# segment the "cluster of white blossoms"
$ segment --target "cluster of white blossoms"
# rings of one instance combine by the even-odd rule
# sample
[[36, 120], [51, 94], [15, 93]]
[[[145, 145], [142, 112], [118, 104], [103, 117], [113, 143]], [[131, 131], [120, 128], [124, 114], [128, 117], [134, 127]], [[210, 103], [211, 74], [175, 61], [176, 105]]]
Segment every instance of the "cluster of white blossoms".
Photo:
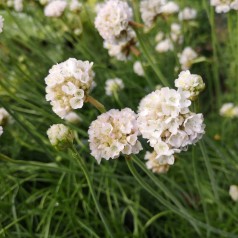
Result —
[[148, 150], [145, 155], [145, 160], [147, 160], [146, 165], [147, 168], [151, 170], [152, 170], [152, 172], [160, 174], [160, 173], [164, 173], [168, 172], [168, 171], [170, 167], [170, 165], [168, 164], [162, 164], [156, 159], [157, 155], [158, 154], [154, 151], [152, 152], [148, 152]]
[[72, 123], [73, 124], [79, 124], [82, 120], [81, 118], [77, 113], [73, 112], [69, 112], [65, 117], [64, 119], [68, 122]]
[[144, 76], [145, 74], [143, 67], [140, 61], [136, 61], [133, 65], [133, 69], [136, 74], [140, 76]]
[[13, 7], [15, 11], [19, 12], [23, 11], [23, 0], [7, 0], [7, 6], [12, 7]]
[[197, 12], [196, 10], [192, 8], [187, 7], [185, 8], [181, 11], [179, 13], [178, 17], [180, 21], [187, 21], [195, 19], [197, 16]]
[[191, 103], [189, 99], [190, 93], [186, 91], [170, 89], [167, 86], [151, 93], [141, 100], [138, 111], [138, 126], [143, 138], [147, 139], [151, 147], [153, 147], [156, 154], [156, 159], [162, 166], [167, 164], [172, 165], [174, 162], [174, 154], [187, 149], [188, 145], [196, 143], [202, 136], [205, 132], [204, 131], [205, 126], [203, 123], [203, 115], [194, 113], [189, 110]]
[[215, 11], [218, 13], [226, 13], [233, 9], [234, 10], [238, 10], [238, 0], [210, 0], [210, 4], [215, 7]]
[[158, 16], [161, 15], [168, 15], [176, 13], [179, 11], [179, 7], [176, 3], [172, 1], [162, 0], [142, 0], [140, 3], [140, 10], [142, 19], [145, 25], [150, 28], [153, 24]]
[[191, 47], [187, 47], [181, 52], [183, 53], [178, 54], [180, 65], [181, 63], [181, 68], [184, 70], [190, 69], [190, 68], [194, 62], [198, 57], [198, 55]]
[[0, 14], [0, 33], [3, 31], [4, 19]]
[[188, 91], [190, 94], [189, 100], [195, 100], [200, 93], [201, 92], [203, 91], [205, 87], [205, 83], [204, 83], [202, 78], [200, 75], [192, 74], [191, 74], [189, 70], [185, 70], [187, 71], [182, 71], [179, 75], [179, 76], [175, 81], [175, 86], [179, 89], [183, 90], [184, 91]]
[[11, 118], [9, 114], [5, 109], [6, 108], [0, 108], [0, 126], [5, 126], [10, 123]]
[[89, 137], [89, 143], [92, 156], [94, 156], [98, 163], [100, 163], [102, 158], [106, 159], [106, 160], [118, 158], [121, 154], [128, 155], [133, 154], [137, 154], [142, 148], [141, 143], [137, 140], [140, 133], [137, 126], [136, 119], [136, 115], [130, 108], [125, 108], [120, 111], [113, 109], [109, 111], [98, 116], [96, 120], [92, 122], [90, 126], [88, 131]]
[[73, 58], [71, 58], [66, 61], [59, 64], [54, 65], [49, 71], [49, 75], [45, 79], [46, 85], [46, 100], [49, 101], [53, 108], [53, 110], [59, 117], [64, 118], [67, 114], [75, 109], [82, 108], [87, 95], [91, 87], [93, 80], [95, 74], [92, 69], [93, 63], [86, 61], [77, 60]]
[[45, 16], [55, 18], [60, 17], [64, 12], [67, 6], [67, 2], [63, 0], [53, 0], [55, 1], [51, 1], [45, 6], [44, 11]]
[[236, 185], [231, 185], [229, 189], [229, 194], [232, 199], [233, 200], [237, 202], [238, 200], [238, 186]]
[[181, 25], [177, 23], [173, 23], [172, 25], [171, 23], [171, 32], [166, 36], [162, 31], [158, 32], [155, 38], [155, 40], [157, 44], [155, 48], [156, 51], [160, 53], [171, 51], [174, 49], [174, 43], [179, 43], [180, 45], [183, 41], [183, 37], [181, 31]]
[[102, 38], [109, 43], [114, 44], [123, 41], [126, 36], [127, 38], [127, 33], [129, 25], [129, 22], [132, 20], [133, 14], [132, 10], [128, 3], [120, 0], [108, 0], [99, 10], [95, 20], [95, 26]]
[[69, 3], [69, 7], [70, 11], [75, 12], [80, 12], [81, 11], [83, 6], [82, 3], [77, 0], [71, 0], [70, 5]]
[[47, 130], [47, 134], [51, 144], [56, 148], [59, 149], [64, 149], [68, 147], [69, 145], [73, 143], [74, 136], [72, 131], [69, 128], [62, 124], [54, 124]]
[[122, 0], [109, 0], [99, 6], [97, 10], [97, 15], [95, 21], [95, 26], [101, 36], [104, 40], [104, 48], [108, 49], [109, 55], [115, 57], [119, 60], [124, 61], [128, 59], [130, 51], [130, 46], [135, 44], [135, 33], [130, 26], [130, 22], [132, 21], [133, 16], [133, 12], [131, 8], [128, 3]]
[[116, 93], [124, 88], [124, 84], [122, 80], [123, 79], [117, 78], [113, 78], [115, 79], [108, 79], [105, 84], [105, 87], [106, 95], [111, 96], [115, 93]]
[[221, 108], [220, 109], [220, 115], [224, 117], [231, 118], [237, 118], [238, 116], [238, 106], [234, 105], [234, 103], [230, 103], [232, 102], [223, 104]]

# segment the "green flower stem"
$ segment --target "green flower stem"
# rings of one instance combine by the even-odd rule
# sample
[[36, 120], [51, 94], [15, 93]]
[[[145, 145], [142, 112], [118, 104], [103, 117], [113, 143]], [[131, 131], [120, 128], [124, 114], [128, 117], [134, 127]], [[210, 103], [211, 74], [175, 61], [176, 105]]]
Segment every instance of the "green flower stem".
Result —
[[96, 207], [96, 208], [103, 223], [110, 237], [114, 237], [113, 233], [107, 221], [105, 216], [104, 215], [100, 205], [95, 194], [90, 177], [89, 173], [85, 164], [81, 157], [79, 155], [76, 149], [73, 147], [71, 150], [73, 156], [79, 165], [79, 166], [82, 170], [87, 181], [89, 189]]
[[91, 104], [96, 108], [102, 113], [105, 113], [106, 111], [106, 110], [103, 104], [102, 104], [94, 98], [93, 97], [88, 95], [86, 98], [85, 102], [89, 102]]

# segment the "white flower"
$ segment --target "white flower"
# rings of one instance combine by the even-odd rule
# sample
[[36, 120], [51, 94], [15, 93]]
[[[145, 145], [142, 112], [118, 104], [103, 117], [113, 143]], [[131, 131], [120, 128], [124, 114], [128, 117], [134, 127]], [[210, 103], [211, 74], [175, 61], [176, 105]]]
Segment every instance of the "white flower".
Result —
[[155, 50], [160, 53], [162, 53], [170, 51], [174, 49], [174, 48], [173, 44], [169, 38], [166, 39], [161, 41], [156, 45]]
[[156, 154], [156, 159], [161, 164], [174, 164], [174, 153], [178, 153], [182, 150], [186, 150], [189, 144], [195, 144], [202, 136], [205, 132], [204, 131], [205, 126], [203, 123], [203, 118], [202, 114], [191, 113], [189, 109], [191, 102], [188, 98], [191, 94], [185, 91], [170, 89], [166, 87], [151, 93], [141, 100], [138, 111], [138, 126], [143, 138], [147, 139], [151, 147], [153, 147]]
[[179, 7], [175, 2], [171, 1], [163, 5], [160, 9], [160, 13], [166, 15], [168, 15], [176, 13], [179, 11]]
[[133, 154], [137, 154], [143, 148], [138, 140], [139, 132], [136, 121], [136, 115], [130, 108], [125, 108], [120, 111], [113, 109], [107, 112], [102, 114], [94, 121], [91, 124], [88, 131], [89, 137], [89, 141], [91, 153], [94, 156], [98, 163], [100, 163], [102, 158], [109, 160], [110, 158], [114, 159], [119, 158], [120, 154], [124, 154], [128, 155]]
[[218, 13], [225, 13], [229, 11], [230, 11], [230, 4], [232, 0], [210, 0], [210, 2], [211, 6], [215, 6], [215, 11]]
[[113, 78], [115, 79], [108, 79], [106, 82], [105, 88], [106, 94], [106, 95], [111, 96], [115, 93], [116, 93], [124, 88], [124, 84], [122, 80], [118, 78]]
[[44, 12], [45, 16], [50, 17], [60, 17], [63, 13], [67, 5], [67, 4], [68, 3], [63, 0], [54, 0], [56, 1], [49, 2], [45, 7]]
[[14, 0], [14, 7], [15, 11], [20, 12], [23, 10], [23, 0]]
[[126, 34], [127, 34], [124, 39], [125, 40], [115, 43], [111, 44], [110, 42], [104, 41], [104, 45], [103, 45], [105, 49], [109, 49], [108, 50], [109, 55], [116, 58], [117, 60], [124, 61], [128, 60], [130, 56], [130, 46], [135, 45], [135, 32], [130, 29], [129, 28]]
[[164, 34], [164, 33], [160, 31], [160, 33], [159, 31], [155, 37], [155, 41], [158, 42], [162, 41], [163, 40], [165, 35]]
[[160, 12], [161, 8], [167, 1], [168, 0], [142, 0], [140, 3], [140, 10], [142, 19], [144, 23], [147, 27], [151, 27], [153, 24], [156, 18]]
[[224, 117], [231, 118], [238, 117], [238, 106], [236, 106], [232, 103], [225, 103], [225, 105], [224, 103], [220, 109], [220, 115]]
[[231, 196], [232, 200], [237, 201], [238, 201], [238, 186], [236, 185], [231, 185], [229, 191], [229, 195]]
[[185, 70], [189, 69], [192, 65], [194, 60], [198, 57], [197, 53], [190, 47], [186, 47], [181, 54], [178, 55], [180, 64], [181, 64], [181, 68], [184, 70]]
[[3, 27], [4, 19], [0, 14], [0, 34], [3, 30]]
[[77, 60], [73, 58], [71, 58], [66, 61], [55, 65], [50, 69], [49, 74], [45, 79], [46, 85], [46, 100], [50, 102], [53, 107], [53, 111], [60, 117], [63, 118], [70, 112], [74, 109], [78, 109], [83, 107], [84, 101], [91, 87], [93, 81], [94, 73], [92, 70], [93, 63], [86, 61]]
[[65, 117], [64, 119], [69, 122], [73, 124], [79, 124], [82, 120], [81, 118], [77, 113], [73, 112], [69, 112]]
[[238, 0], [233, 0], [230, 5], [231, 9], [238, 10]]
[[131, 21], [133, 15], [132, 10], [129, 5], [125, 2], [120, 0], [108, 0], [99, 10], [99, 11], [95, 20], [95, 26], [102, 37], [105, 40], [109, 43], [113, 44], [117, 43], [127, 37], [127, 33], [129, 21]]
[[81, 3], [77, 0], [71, 0], [69, 7], [70, 11], [74, 12], [78, 12], [81, 11], [82, 7], [82, 3]]
[[190, 98], [191, 100], [196, 99], [200, 92], [204, 90], [205, 86], [201, 76], [195, 74], [191, 74], [189, 70], [185, 70], [187, 71], [182, 71], [179, 75], [179, 76], [175, 81], [175, 86], [185, 91], [189, 91], [190, 93]]
[[47, 130], [47, 134], [51, 144], [58, 149], [63, 149], [67, 148], [70, 144], [72, 144], [74, 137], [72, 131], [67, 127], [62, 124], [54, 124]]
[[159, 163], [159, 162], [156, 158], [156, 153], [154, 150], [152, 153], [148, 152], [146, 152], [145, 156], [145, 160], [147, 160], [146, 165], [147, 168], [151, 170], [152, 170], [152, 172], [160, 174], [160, 173], [164, 173], [168, 172], [170, 165], [168, 164], [163, 164]]
[[171, 31], [170, 36], [172, 41], [174, 42], [178, 42], [180, 44], [183, 42], [183, 38], [181, 30], [181, 25], [177, 23], [173, 23], [172, 25], [171, 23]]
[[8, 112], [3, 108], [0, 108], [0, 126], [4, 126], [7, 125], [10, 121], [10, 116]]
[[0, 126], [0, 137], [3, 133], [3, 128], [4, 127]]
[[136, 74], [140, 76], [144, 76], [145, 75], [144, 70], [140, 61], [136, 61], [133, 66], [133, 69]]
[[179, 15], [178, 17], [180, 21], [192, 20], [196, 18], [197, 14], [197, 11], [196, 10], [192, 8], [187, 7], [185, 8], [180, 12], [179, 11]]

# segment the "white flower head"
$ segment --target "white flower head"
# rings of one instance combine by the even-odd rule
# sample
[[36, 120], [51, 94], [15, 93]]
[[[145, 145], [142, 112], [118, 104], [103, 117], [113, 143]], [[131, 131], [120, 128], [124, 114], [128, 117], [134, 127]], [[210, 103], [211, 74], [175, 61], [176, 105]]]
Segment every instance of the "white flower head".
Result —
[[220, 109], [220, 114], [222, 117], [233, 118], [238, 117], [238, 106], [235, 106], [234, 103], [230, 103], [232, 102], [223, 104], [221, 108]]
[[73, 134], [73, 133], [69, 128], [62, 124], [54, 124], [47, 130], [47, 134], [51, 144], [56, 148], [61, 150], [64, 149], [68, 148], [73, 142], [74, 137]]
[[82, 120], [81, 118], [77, 113], [73, 112], [69, 112], [65, 117], [64, 119], [69, 122], [73, 124], [79, 124]]
[[201, 92], [204, 90], [205, 86], [201, 76], [200, 75], [192, 74], [191, 74], [189, 70], [185, 70], [187, 71], [182, 71], [179, 75], [179, 76], [175, 81], [175, 85], [176, 87], [181, 89], [181, 90], [190, 92], [190, 98], [191, 100], [195, 100], [200, 93]]
[[210, 0], [210, 2], [211, 6], [215, 6], [215, 11], [218, 13], [226, 13], [230, 11], [231, 7], [231, 5], [230, 5], [232, 0]]
[[119, 158], [120, 154], [128, 155], [133, 154], [137, 154], [142, 148], [141, 144], [138, 140], [138, 136], [140, 135], [137, 125], [136, 119], [136, 115], [130, 108], [125, 108], [120, 111], [113, 109], [107, 112], [102, 114], [94, 121], [91, 124], [88, 131], [89, 137], [89, 143], [92, 156], [94, 156], [98, 163], [100, 163], [102, 158], [106, 159], [106, 160]]
[[45, 7], [44, 12], [45, 16], [54, 18], [55, 16], [55, 18], [60, 17], [63, 13], [67, 5], [67, 2], [63, 0], [54, 0], [56, 1], [52, 1], [48, 3]]
[[167, 51], [172, 51], [174, 48], [172, 41], [168, 38], [165, 38], [167, 39], [161, 41], [156, 45], [155, 50], [160, 53], [169, 52]]
[[181, 25], [177, 23], [173, 23], [172, 25], [171, 23], [171, 31], [170, 36], [172, 41], [175, 42], [179, 43], [179, 44], [183, 43], [184, 38], [183, 37], [181, 27]]
[[186, 47], [182, 52], [182, 53], [178, 55], [180, 64], [181, 64], [181, 68], [184, 70], [185, 70], [189, 69], [192, 65], [194, 60], [198, 57], [198, 54], [190, 47]]
[[127, 37], [127, 32], [129, 23], [132, 19], [133, 14], [131, 8], [128, 4], [128, 3], [121, 0], [108, 0], [99, 10], [97, 14], [97, 16], [95, 20], [95, 26], [102, 37], [105, 40], [109, 43], [114, 44], [115, 44], [123, 40]]
[[136, 74], [140, 76], [144, 76], [145, 75], [143, 67], [140, 61], [136, 61], [133, 66], [133, 69]]
[[105, 90], [106, 91], [106, 95], [111, 96], [115, 93], [116, 93], [124, 88], [124, 84], [122, 80], [123, 79], [117, 78], [113, 78], [115, 79], [109, 79], [106, 81]]
[[192, 8], [187, 7], [185, 8], [180, 12], [179, 11], [179, 15], [178, 17], [180, 21], [186, 21], [195, 19], [197, 15], [197, 11], [196, 10]]
[[4, 126], [8, 124], [9, 124], [10, 120], [11, 119], [9, 114], [4, 108], [0, 108], [0, 126]]
[[164, 15], [168, 15], [176, 13], [179, 11], [179, 7], [175, 2], [171, 1], [170, 1], [166, 3], [160, 8], [160, 13]]
[[73, 58], [71, 58], [66, 61], [55, 65], [50, 69], [49, 74], [45, 79], [46, 85], [46, 100], [49, 101], [53, 108], [53, 110], [57, 115], [63, 119], [66, 115], [74, 109], [78, 109], [83, 107], [84, 101], [86, 97], [90, 90], [93, 80], [95, 74], [92, 69], [93, 63], [86, 61], [77, 60]]
[[0, 126], [0, 137], [3, 133], [3, 128], [4, 127]]
[[75, 12], [80, 12], [82, 9], [82, 3], [77, 0], [71, 0], [70, 5], [69, 3], [69, 7], [70, 11]]
[[153, 153], [147, 151], [145, 155], [145, 160], [147, 160], [146, 165], [147, 168], [151, 170], [152, 170], [152, 172], [160, 174], [163, 173], [167, 173], [170, 167], [170, 165], [168, 164], [161, 164], [156, 158], [157, 155], [155, 151], [151, 152]]
[[166, 87], [151, 93], [141, 100], [138, 111], [138, 126], [143, 138], [147, 139], [151, 147], [153, 147], [156, 154], [156, 159], [161, 164], [174, 164], [174, 153], [178, 153], [186, 149], [189, 144], [193, 144], [197, 142], [205, 132], [204, 131], [205, 126], [203, 123], [203, 118], [202, 114], [191, 113], [189, 109], [191, 102], [189, 99], [190, 93], [185, 91], [170, 89]]
[[230, 5], [231, 9], [238, 10], [238, 0], [233, 0]]
[[20, 12], [23, 10], [23, 0], [14, 0], [14, 7], [15, 11]]
[[4, 21], [4, 19], [0, 14], [0, 34], [3, 30], [3, 27], [4, 23], [3, 25]]
[[237, 203], [238, 199], [238, 186], [236, 185], [231, 185], [229, 189], [229, 195], [231, 196], [232, 200], [236, 201]]

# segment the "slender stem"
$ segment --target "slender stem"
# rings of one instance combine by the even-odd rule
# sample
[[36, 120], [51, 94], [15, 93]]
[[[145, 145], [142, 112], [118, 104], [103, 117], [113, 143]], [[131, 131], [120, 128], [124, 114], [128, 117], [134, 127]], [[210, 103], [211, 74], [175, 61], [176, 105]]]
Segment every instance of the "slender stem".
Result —
[[137, 57], [140, 56], [141, 53], [135, 46], [131, 45], [130, 47], [130, 51]]
[[101, 219], [104, 224], [107, 231], [110, 237], [114, 237], [113, 233], [107, 221], [105, 216], [104, 215], [100, 205], [97, 199], [93, 188], [91, 179], [90, 178], [89, 173], [86, 166], [84, 162], [79, 155], [76, 149], [73, 147], [71, 150], [73, 156], [79, 165], [83, 172], [87, 181], [89, 189], [96, 207], [97, 210]]
[[89, 102], [90, 103], [95, 107], [102, 113], [105, 113], [106, 111], [106, 110], [103, 104], [102, 104], [94, 98], [93, 97], [88, 95], [86, 98], [85, 102]]
[[144, 24], [138, 23], [139, 22], [129, 21], [129, 25], [136, 28], [144, 28], [145, 27]]

